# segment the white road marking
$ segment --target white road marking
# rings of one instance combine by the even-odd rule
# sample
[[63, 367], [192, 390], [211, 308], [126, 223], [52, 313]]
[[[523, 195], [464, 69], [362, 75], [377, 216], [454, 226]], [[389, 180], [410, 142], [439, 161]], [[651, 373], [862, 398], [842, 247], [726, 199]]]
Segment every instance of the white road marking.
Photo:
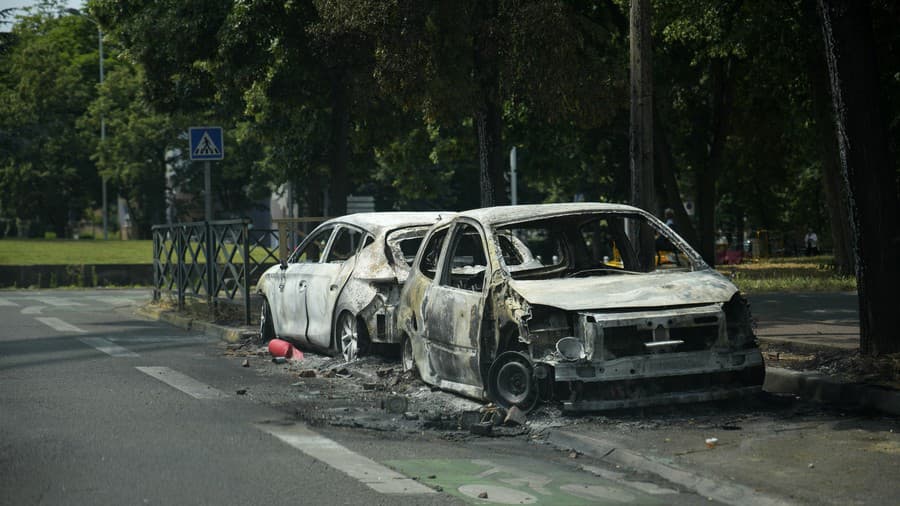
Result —
[[94, 300], [107, 304], [114, 306], [120, 306], [135, 305], [135, 300], [125, 297], [104, 296], [90, 296], [87, 298]]
[[[122, 338], [112, 337], [108, 338], [110, 341], [115, 342], [142, 344], [176, 343], [183, 344], [195, 344], [204, 343], [212, 341], [216, 341], [216, 339], [204, 335], [197, 337], [192, 337], [188, 336], [182, 337], [120, 337]], [[145, 329], [149, 327], [141, 327]]]
[[22, 315], [23, 314], [28, 315], [41, 314], [42, 310], [47, 306], [29, 306], [24, 308], [20, 311]]
[[68, 306], [82, 306], [85, 304], [67, 299], [69, 298], [51, 297], [30, 297], [30, 299], [36, 300], [46, 305], [57, 307]]
[[10, 306], [17, 307], [20, 305], [16, 303], [4, 298], [0, 298], [0, 306]]
[[62, 332], [72, 332], [85, 333], [86, 331], [76, 326], [55, 317], [38, 317], [35, 319], [49, 326], [55, 330]]
[[338, 443], [316, 433], [302, 424], [283, 426], [257, 424], [257, 428], [274, 436], [282, 441], [312, 457], [323, 462], [357, 480], [376, 491], [385, 494], [432, 494], [434, 490], [419, 483], [366, 457], [353, 452]]
[[226, 398], [229, 396], [221, 391], [174, 370], [164, 367], [135, 367], [140, 371], [160, 381], [197, 399], [219, 399]]
[[132, 358], [139, 357], [139, 355], [123, 347], [117, 345], [107, 339], [94, 337], [95, 338], [81, 338], [78, 340], [96, 349], [113, 357], [122, 358]]

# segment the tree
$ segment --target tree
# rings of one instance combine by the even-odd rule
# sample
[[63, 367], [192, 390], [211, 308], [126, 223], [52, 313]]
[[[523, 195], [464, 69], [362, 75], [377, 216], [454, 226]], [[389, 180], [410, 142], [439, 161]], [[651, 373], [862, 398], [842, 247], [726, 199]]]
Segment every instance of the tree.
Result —
[[101, 185], [90, 158], [88, 146], [83, 143], [75, 126], [76, 121], [96, 94], [97, 57], [96, 32], [71, 16], [58, 17], [52, 2], [18, 17], [12, 33], [16, 42], [0, 58], [0, 130], [5, 138], [0, 155], [0, 201], [3, 215], [17, 218], [21, 226], [18, 233], [42, 233], [45, 226], [61, 237], [65, 237], [70, 223], [80, 218]]
[[[120, 63], [108, 72], [100, 91], [100, 97], [90, 105], [86, 114], [79, 123], [85, 144], [95, 146], [92, 157], [101, 173], [126, 201], [130, 218], [139, 238], [149, 237], [151, 226], [164, 221], [166, 187], [164, 154], [176, 138], [178, 131], [171, 117], [152, 110], [143, 94], [144, 75], [139, 67]], [[106, 142], [100, 143], [96, 134], [101, 118], [105, 118], [107, 128]]]
[[574, 6], [558, 1], [478, 1], [455, 3], [401, 1], [387, 5], [360, 0], [341, 5], [341, 12], [354, 14], [349, 20], [365, 20], [360, 28], [371, 33], [376, 45], [375, 74], [384, 94], [396, 97], [403, 110], [419, 112], [427, 128], [470, 121], [476, 148], [474, 155], [478, 162], [480, 203], [486, 205], [503, 204], [507, 198], [502, 189], [507, 147], [504, 142], [505, 114], [509, 111], [528, 111], [556, 125], [592, 118], [593, 124], [602, 123], [609, 116], [610, 104], [621, 70], [610, 71], [610, 63], [602, 58], [597, 41], [609, 39], [609, 32], [583, 10], [592, 12], [593, 7]]
[[860, 348], [862, 353], [876, 356], [900, 351], [900, 343], [895, 330], [895, 294], [900, 282], [900, 266], [896, 258], [896, 248], [900, 243], [897, 171], [889, 151], [880, 93], [871, 12], [868, 3], [845, 0], [818, 0], [835, 117], [836, 131], [842, 171], [849, 193], [849, 213], [855, 241], [856, 271], [860, 310]]

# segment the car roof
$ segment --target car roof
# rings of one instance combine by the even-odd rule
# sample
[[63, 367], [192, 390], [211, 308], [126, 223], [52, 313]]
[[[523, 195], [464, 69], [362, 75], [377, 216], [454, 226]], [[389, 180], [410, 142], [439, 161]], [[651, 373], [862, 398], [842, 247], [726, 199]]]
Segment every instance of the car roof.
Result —
[[381, 232], [405, 227], [421, 225], [423, 226], [435, 224], [442, 216], [446, 218], [456, 213], [450, 212], [372, 212], [370, 213], [357, 213], [343, 216], [329, 220], [325, 223], [343, 223], [356, 226], [377, 234]]
[[545, 217], [583, 212], [628, 212], [645, 213], [641, 210], [632, 206], [621, 204], [597, 203], [579, 203], [534, 204], [528, 205], [502, 206], [474, 209], [458, 213], [459, 216], [470, 217], [484, 223], [490, 224], [512, 222], [527, 219]]

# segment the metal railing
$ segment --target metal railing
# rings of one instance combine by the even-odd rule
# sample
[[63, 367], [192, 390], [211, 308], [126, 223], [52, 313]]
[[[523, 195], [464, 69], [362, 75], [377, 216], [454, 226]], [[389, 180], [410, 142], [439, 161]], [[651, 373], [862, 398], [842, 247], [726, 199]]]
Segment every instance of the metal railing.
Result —
[[186, 297], [205, 298], [210, 311], [220, 299], [233, 300], [242, 299], [246, 324], [251, 323], [250, 291], [266, 268], [278, 262], [277, 247], [272, 245], [280, 242], [276, 230], [251, 229], [249, 219], [203, 222], [179, 223], [171, 225], [157, 225], [152, 227], [153, 239], [154, 300], [158, 300], [163, 292], [175, 293], [177, 300], [178, 309], [183, 311]]
[[295, 246], [299, 245], [302, 241], [315, 227], [332, 218], [326, 217], [301, 217], [297, 218], [283, 218], [273, 219], [272, 222], [278, 227], [279, 247], [279, 258], [287, 259]]

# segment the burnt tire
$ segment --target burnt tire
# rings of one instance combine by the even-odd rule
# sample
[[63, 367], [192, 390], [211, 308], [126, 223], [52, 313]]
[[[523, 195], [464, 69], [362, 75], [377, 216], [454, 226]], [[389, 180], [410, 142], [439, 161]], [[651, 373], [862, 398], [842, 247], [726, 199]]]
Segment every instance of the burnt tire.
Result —
[[535, 378], [533, 365], [530, 359], [522, 353], [514, 351], [507, 351], [499, 355], [490, 366], [487, 388], [490, 399], [496, 404], [504, 408], [508, 409], [514, 406], [526, 413], [535, 407], [540, 396]]
[[264, 297], [260, 311], [259, 336], [259, 340], [265, 343], [276, 337], [275, 335], [274, 324], [272, 317], [271, 310], [268, 301]]

